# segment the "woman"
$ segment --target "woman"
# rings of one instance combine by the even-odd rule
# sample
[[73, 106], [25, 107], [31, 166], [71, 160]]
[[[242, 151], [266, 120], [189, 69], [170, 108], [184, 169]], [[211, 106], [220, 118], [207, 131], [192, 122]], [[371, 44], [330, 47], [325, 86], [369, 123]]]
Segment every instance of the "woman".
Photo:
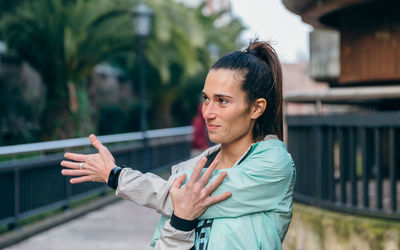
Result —
[[[292, 197], [295, 179], [295, 171], [293, 162], [282, 141], [282, 81], [280, 64], [275, 52], [268, 43], [253, 41], [246, 50], [233, 52], [221, 58], [213, 65], [206, 79], [203, 91], [203, 116], [206, 122], [210, 140], [219, 144], [208, 149], [199, 156], [173, 167], [171, 176], [167, 182], [151, 174], [143, 174], [135, 170], [114, 168], [115, 164], [110, 153], [94, 136], [90, 137], [92, 143], [99, 151], [98, 155], [80, 155], [67, 153], [66, 158], [84, 163], [62, 161], [62, 165], [72, 170], [63, 170], [63, 175], [82, 176], [71, 179], [71, 183], [90, 181], [103, 181], [116, 188], [118, 196], [155, 209], [164, 216], [157, 227], [152, 245], [159, 249], [190, 249], [193, 245], [195, 249], [280, 249], [291, 219]], [[208, 170], [201, 171], [204, 165]]]

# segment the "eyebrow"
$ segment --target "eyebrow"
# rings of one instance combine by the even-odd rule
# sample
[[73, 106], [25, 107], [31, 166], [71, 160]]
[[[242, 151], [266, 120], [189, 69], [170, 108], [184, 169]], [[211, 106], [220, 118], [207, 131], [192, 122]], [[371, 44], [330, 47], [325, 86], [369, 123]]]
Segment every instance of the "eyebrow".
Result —
[[[232, 97], [228, 95], [219, 94], [215, 94], [214, 97], [219, 98], [231, 98], [232, 100]], [[207, 96], [207, 94], [203, 91], [202, 90], [202, 95]]]

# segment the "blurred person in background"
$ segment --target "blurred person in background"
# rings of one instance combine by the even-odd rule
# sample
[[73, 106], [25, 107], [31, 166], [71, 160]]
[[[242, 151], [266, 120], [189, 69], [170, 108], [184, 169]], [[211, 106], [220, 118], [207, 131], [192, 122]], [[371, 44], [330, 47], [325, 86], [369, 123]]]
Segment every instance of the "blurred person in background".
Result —
[[99, 153], [86, 155], [82, 154], [66, 153], [65, 157], [69, 159], [61, 162], [63, 175], [72, 176], [70, 183], [79, 183], [91, 181], [104, 182], [116, 191], [117, 196], [157, 210], [162, 216], [155, 232], [151, 246], [156, 249], [280, 249], [292, 217], [293, 192], [295, 181], [295, 170], [294, 163], [283, 142], [282, 117], [282, 78], [280, 62], [274, 50], [268, 43], [255, 40], [243, 51], [234, 51], [219, 59], [211, 68], [207, 76], [202, 93], [203, 100], [202, 114], [208, 130], [209, 140], [218, 144], [207, 149], [198, 156], [173, 166], [170, 178], [165, 180], [151, 173], [144, 174], [136, 170], [116, 166], [114, 158], [109, 151], [94, 135], [90, 136], [91, 143], [98, 149]]
[[198, 107], [198, 111], [195, 117], [193, 118], [192, 122], [192, 126], [194, 130], [193, 132], [192, 149], [191, 153], [192, 157], [199, 155], [201, 153], [210, 146], [207, 133], [206, 124], [202, 114], [202, 102]]

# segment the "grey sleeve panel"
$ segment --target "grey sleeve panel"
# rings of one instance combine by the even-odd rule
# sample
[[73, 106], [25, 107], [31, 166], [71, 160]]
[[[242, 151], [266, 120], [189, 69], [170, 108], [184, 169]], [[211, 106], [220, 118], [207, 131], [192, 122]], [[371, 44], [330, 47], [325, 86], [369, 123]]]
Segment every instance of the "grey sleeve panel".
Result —
[[139, 171], [127, 168], [124, 168], [121, 172], [119, 179], [116, 195], [121, 198], [132, 201], [140, 205], [154, 209], [159, 213], [169, 217], [171, 216], [173, 209], [172, 202], [169, 194], [169, 190], [174, 180], [179, 175], [171, 175], [169, 179], [165, 180], [155, 174], [149, 173], [144, 174]]
[[194, 229], [190, 231], [181, 231], [174, 228], [170, 225], [170, 220], [167, 220], [165, 223], [163, 228], [162, 228], [159, 240], [158, 240], [154, 249], [157, 250], [167, 250], [165, 249], [171, 250], [189, 250], [193, 247], [195, 238], [195, 231]]

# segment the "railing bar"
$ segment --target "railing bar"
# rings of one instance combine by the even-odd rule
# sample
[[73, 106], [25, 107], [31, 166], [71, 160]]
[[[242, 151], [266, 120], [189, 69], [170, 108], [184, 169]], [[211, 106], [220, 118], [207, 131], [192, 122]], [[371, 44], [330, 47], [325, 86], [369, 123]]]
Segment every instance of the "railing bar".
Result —
[[[301, 165], [301, 169], [302, 167], [303, 171], [299, 171], [301, 176], [301, 180], [302, 184], [301, 189], [303, 193], [309, 194], [309, 192], [307, 188], [308, 186], [305, 178], [305, 174], [308, 170], [307, 165], [307, 158], [305, 153], [305, 147], [299, 147], [299, 154]], [[305, 134], [305, 128], [303, 127], [299, 129], [299, 137], [300, 141], [302, 141], [306, 143], [307, 136]]]
[[394, 213], [397, 209], [397, 201], [396, 197], [397, 193], [396, 187], [397, 182], [396, 159], [396, 151], [395, 130], [392, 126], [389, 129], [389, 158], [390, 178], [390, 186], [391, 194], [390, 192], [391, 204], [391, 209]]
[[[304, 191], [311, 196], [313, 196], [312, 187], [313, 187], [314, 179], [312, 173], [310, 173], [311, 178], [312, 179], [307, 182], [307, 177], [306, 173], [308, 173], [310, 169], [310, 164], [306, 164], [309, 162], [309, 155], [308, 155], [306, 150], [304, 146], [302, 149], [301, 147], [301, 155], [306, 156], [304, 157], [303, 158], [302, 165], [306, 171], [303, 172], [302, 177], [304, 185]], [[303, 140], [301, 141], [304, 141], [306, 145], [310, 145], [309, 142], [309, 138], [307, 135], [307, 129], [308, 128], [304, 127], [302, 129], [302, 136]]]
[[316, 170], [316, 179], [315, 177], [316, 185], [316, 189], [315, 196], [317, 200], [321, 200], [323, 198], [322, 195], [322, 180], [323, 182], [322, 173], [322, 133], [320, 125], [313, 128], [314, 135], [314, 139], [315, 155], [314, 153], [315, 158], [314, 158]]
[[337, 202], [325, 201], [320, 201], [317, 205], [314, 200], [308, 196], [295, 193], [294, 195], [294, 199], [296, 202], [313, 205], [318, 206], [318, 207], [344, 213], [365, 216], [369, 216], [373, 218], [379, 218], [395, 220], [397, 221], [400, 220], [400, 213], [396, 212], [392, 213], [387, 211], [368, 208], [368, 209], [359, 206], [355, 208], [351, 206], [343, 206], [343, 204]]
[[[9, 174], [14, 172], [12, 186], [14, 199], [10, 213], [11, 215], [7, 218], [1, 221], [5, 223], [9, 223], [10, 228], [15, 228], [18, 222], [21, 218], [28, 217], [38, 212], [42, 212], [52, 207], [66, 207], [66, 205], [84, 192], [89, 192], [97, 187], [86, 186], [77, 190], [72, 193], [72, 185], [69, 184], [67, 178], [59, 178], [66, 181], [53, 186], [50, 182], [43, 181], [56, 174], [57, 178], [61, 176], [59, 172], [54, 170], [54, 166], [58, 165], [62, 158], [61, 155], [46, 156], [46, 159], [24, 160], [13, 162], [2, 163], [1, 173]], [[188, 159], [186, 153], [190, 153], [190, 141], [191, 137], [188, 134], [176, 136], [176, 140], [171, 139], [171, 134], [160, 139], [152, 138], [153, 143], [151, 145], [159, 148], [160, 146], [167, 147], [185, 147], [185, 155], [177, 154], [172, 156], [171, 160], [175, 162], [183, 158]], [[42, 194], [49, 198], [48, 200], [44, 199], [39, 200], [25, 199], [33, 196], [20, 189], [24, 187], [30, 192], [37, 193], [43, 191]], [[133, 152], [126, 151], [125, 147], [119, 152], [117, 151], [115, 155], [116, 159], [121, 157], [121, 161], [127, 155], [136, 154], [140, 147], [135, 147]], [[44, 167], [34, 177], [30, 176], [30, 172], [34, 172], [38, 166]], [[108, 188], [104, 185], [99, 188], [100, 194], [104, 194]], [[161, 165], [166, 165], [166, 159], [163, 160]], [[24, 171], [22, 177], [20, 171]], [[26, 178], [29, 182], [24, 182]]]
[[344, 129], [346, 129], [342, 127], [338, 127], [339, 140], [340, 144], [340, 181], [341, 199], [341, 203], [344, 204], [345, 204], [347, 200], [346, 183], [345, 169], [346, 167], [346, 159], [345, 154], [347, 153], [345, 147], [346, 143], [344, 141], [345, 137], [344, 136]]
[[356, 151], [355, 153], [356, 148], [355, 143], [355, 137], [354, 128], [349, 128], [349, 136], [348, 134], [349, 142], [349, 165], [350, 169], [351, 187], [351, 205], [356, 206], [358, 201], [357, 198], [357, 187], [356, 164], [355, 157]]
[[[86, 136], [82, 138], [78, 138], [45, 142], [32, 143], [19, 145], [8, 146], [4, 146], [0, 147], [0, 156], [5, 155], [24, 153], [43, 151], [56, 150], [66, 148], [71, 148], [87, 146], [91, 145], [89, 140]], [[174, 136], [191, 134], [194, 129], [190, 126], [185, 126], [187, 127], [182, 127], [152, 130], [147, 131], [147, 136], [149, 139], [156, 138]], [[103, 144], [124, 142], [131, 141], [138, 141], [143, 139], [143, 135], [142, 132], [134, 132], [130, 133], [126, 133], [109, 135], [100, 136], [98, 137]]]
[[374, 157], [375, 161], [376, 175], [376, 191], [377, 195], [376, 197], [377, 207], [378, 209], [382, 209], [382, 178], [381, 159], [381, 153], [380, 140], [381, 142], [380, 136], [380, 132], [379, 128], [375, 128], [374, 131], [374, 139], [375, 145], [374, 149], [375, 153]]
[[366, 128], [362, 128], [360, 132], [361, 132], [361, 139], [362, 159], [362, 165], [363, 185], [363, 206], [367, 208], [368, 206], [369, 208], [369, 180], [368, 161], [369, 157], [368, 156], [367, 149], [368, 145], [367, 140], [367, 132]]
[[14, 222], [15, 224], [11, 226], [14, 227], [18, 227], [19, 216], [20, 212], [21, 198], [20, 200], [21, 195], [20, 170], [19, 168], [15, 168], [14, 171], [14, 218], [15, 218]]
[[[315, 171], [312, 171], [316, 169], [315, 168], [312, 164], [306, 164], [312, 161], [315, 165], [314, 155], [309, 152], [312, 152], [316, 150], [314, 143], [314, 137], [312, 128], [308, 127], [306, 131], [307, 131], [306, 137], [307, 139], [307, 143], [308, 145], [312, 145], [312, 151], [309, 151], [305, 150], [306, 155], [308, 156], [307, 159], [306, 163], [305, 163], [308, 168], [308, 173], [311, 173], [311, 177], [312, 185], [309, 185], [309, 192], [311, 192], [315, 197], [318, 193], [317, 188], [318, 184], [316, 183], [320, 180], [316, 178], [319, 176], [317, 175], [319, 170]], [[304, 175], [305, 181], [310, 181], [310, 176]]]
[[328, 127], [327, 133], [327, 150], [328, 164], [327, 162], [328, 170], [328, 194], [329, 200], [334, 201], [335, 199], [335, 185], [334, 166], [334, 161], [333, 150], [334, 146], [333, 133], [333, 129], [332, 127]]
[[324, 126], [347, 126], [345, 127], [354, 126], [370, 127], [385, 126], [400, 126], [400, 111], [395, 111], [391, 112], [377, 112], [368, 114], [352, 113], [328, 115], [322, 117], [320, 116], [305, 115], [297, 116], [287, 116], [286, 119], [288, 126], [313, 126], [317, 125]]

